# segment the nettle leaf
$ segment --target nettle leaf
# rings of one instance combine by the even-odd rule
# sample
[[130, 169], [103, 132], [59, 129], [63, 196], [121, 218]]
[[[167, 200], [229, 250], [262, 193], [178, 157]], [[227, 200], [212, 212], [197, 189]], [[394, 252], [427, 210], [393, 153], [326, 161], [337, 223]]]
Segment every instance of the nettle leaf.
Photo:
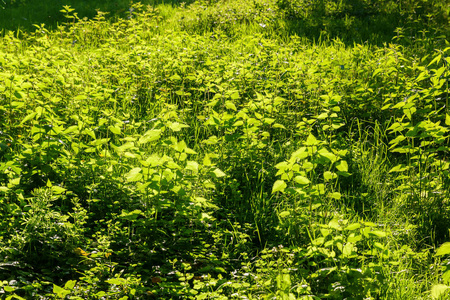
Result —
[[55, 185], [51, 186], [51, 189], [53, 193], [57, 194], [61, 194], [65, 192], [66, 190], [65, 188], [58, 186]]
[[439, 256], [450, 254], [450, 242], [445, 242], [447, 243], [442, 244], [437, 250], [436, 254], [434, 255]]
[[148, 131], [144, 133], [144, 134], [139, 140], [139, 144], [143, 145], [144, 144], [155, 141], [159, 139], [161, 135], [161, 130], [148, 130]]
[[353, 223], [349, 225], [344, 229], [347, 230], [352, 231], [360, 228], [361, 226], [361, 224], [359, 223]]
[[216, 168], [213, 172], [217, 178], [218, 178], [226, 176], [226, 174], [222, 171], [220, 169]]
[[386, 237], [387, 235], [387, 233], [383, 231], [372, 231], [368, 232], [369, 237], [370, 236], [374, 236], [382, 238], [382, 237]]
[[123, 278], [112, 278], [104, 281], [106, 282], [113, 285], [122, 285], [126, 283], [126, 280]]
[[291, 156], [290, 161], [295, 162], [297, 160], [301, 160], [309, 156], [309, 154], [306, 150], [306, 147], [301, 147], [301, 148], [295, 151]]
[[75, 286], [77, 281], [75, 280], [70, 280], [67, 282], [66, 283], [64, 287], [65, 289], [72, 290]]
[[343, 257], [349, 257], [353, 254], [355, 254], [355, 248], [356, 248], [353, 243], [349, 242], [347, 243], [346, 243], [342, 250], [342, 253]]
[[123, 209], [121, 215], [118, 216], [119, 218], [128, 220], [130, 221], [135, 220], [140, 216], [144, 216], [144, 213], [140, 210], [136, 209], [136, 210], [129, 212], [128, 212]]
[[338, 177], [336, 173], [328, 171], [327, 171], [325, 172], [324, 173], [324, 177], [325, 181], [328, 181], [334, 179]]
[[183, 128], [187, 128], [190, 126], [185, 124], [183, 124], [178, 122], [168, 123], [168, 128], [172, 130], [173, 131], [177, 132], [182, 130]]
[[447, 270], [442, 276], [443, 281], [446, 283], [450, 283], [450, 270]]
[[318, 145], [319, 143], [319, 142], [315, 137], [314, 135], [310, 134], [309, 135], [307, 138], [305, 145], [307, 146], [311, 146]]
[[235, 100], [239, 99], [239, 93], [237, 92], [233, 92], [235, 93], [231, 94], [230, 98], [233, 100]]
[[403, 164], [400, 164], [396, 166], [391, 169], [388, 173], [397, 172], [402, 172], [407, 170], [408, 168], [409, 167]]
[[131, 149], [135, 148], [133, 142], [128, 142], [118, 147], [115, 147], [115, 151], [119, 154], [120, 154], [125, 151], [129, 149]]
[[207, 154], [206, 154], [203, 159], [203, 165], [206, 166], [211, 166], [212, 164], [210, 156]]
[[348, 165], [346, 161], [345, 160], [341, 160], [341, 162], [340, 160], [336, 166], [337, 169], [342, 172], [348, 172]]
[[58, 286], [58, 285], [53, 284], [53, 293], [54, 293], [59, 297], [63, 298], [71, 292], [67, 290]]
[[20, 125], [22, 125], [28, 121], [34, 118], [37, 114], [36, 112], [33, 112], [29, 114], [21, 121]]
[[183, 152], [187, 147], [187, 145], [185, 141], [183, 140], [176, 143], [173, 148], [178, 152]]
[[442, 284], [436, 284], [438, 285], [434, 285], [431, 290], [431, 294], [433, 299], [439, 299], [450, 287], [446, 285]]
[[132, 182], [139, 181], [142, 177], [141, 168], [137, 167], [129, 171], [125, 176], [127, 182]]
[[230, 101], [226, 101], [225, 103], [225, 107], [228, 109], [230, 109], [234, 111], [237, 111], [237, 109], [234, 103]]
[[275, 122], [276, 120], [277, 119], [269, 118], [264, 118], [263, 122], [265, 123], [263, 124], [267, 124], [269, 125]]
[[305, 185], [309, 184], [310, 182], [311, 181], [307, 178], [303, 176], [296, 176], [294, 179], [294, 181], [298, 183], [298, 184]]
[[194, 172], [195, 174], [198, 173], [199, 165], [197, 162], [193, 161], [187, 161], [185, 169], [188, 170], [190, 170]]
[[334, 192], [330, 194], [330, 197], [337, 200], [341, 199], [341, 193], [337, 192]]
[[117, 135], [121, 134], [121, 130], [120, 127], [116, 126], [114, 126], [110, 125], [108, 128], [112, 133]]
[[334, 154], [325, 149], [321, 148], [318, 152], [319, 155], [325, 158], [326, 158], [332, 162], [338, 161], [337, 160], [337, 156]]
[[274, 184], [272, 189], [272, 193], [279, 192], [284, 192], [285, 188], [286, 190], [287, 184], [282, 180], [277, 180]]
[[83, 130], [82, 133], [87, 135], [91, 137], [91, 138], [95, 140], [96, 139], [95, 134], [95, 132], [91, 129], [90, 129], [87, 128]]
[[284, 211], [280, 213], [279, 214], [280, 219], [281, 218], [285, 218], [290, 215], [290, 211]]
[[175, 74], [170, 77], [170, 80], [174, 81], [178, 81], [182, 79], [179, 75], [175, 73]]

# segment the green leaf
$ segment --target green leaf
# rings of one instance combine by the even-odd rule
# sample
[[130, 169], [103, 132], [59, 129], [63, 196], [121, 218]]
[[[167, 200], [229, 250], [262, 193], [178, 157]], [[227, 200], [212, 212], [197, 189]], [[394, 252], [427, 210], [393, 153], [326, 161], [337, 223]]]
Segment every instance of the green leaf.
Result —
[[438, 285], [434, 285], [431, 290], [431, 294], [433, 299], [439, 299], [450, 287], [446, 285], [442, 284], [436, 284]]
[[424, 71], [420, 73], [416, 79], [416, 82], [419, 82], [425, 79], [426, 77], [427, 79], [428, 73], [427, 71]]
[[66, 290], [67, 289], [62, 288], [57, 285], [53, 284], [53, 293], [54, 293], [59, 297], [63, 298], [68, 294], [71, 292]]
[[325, 181], [327, 181], [337, 178], [337, 174], [333, 173], [335, 172], [325, 171], [323, 176], [324, 176]]
[[61, 194], [66, 191], [66, 189], [62, 187], [54, 185], [51, 188], [54, 194], [59, 194], [57, 195]]
[[318, 151], [318, 153], [319, 155], [325, 158], [326, 158], [332, 162], [336, 162], [337, 160], [337, 156], [334, 154], [323, 148]]
[[87, 135], [91, 137], [91, 138], [95, 140], [96, 139], [95, 134], [95, 132], [91, 129], [85, 128], [87, 129], [84, 129], [82, 133]]
[[108, 128], [112, 133], [117, 135], [121, 134], [121, 130], [120, 127], [116, 126], [114, 126], [110, 125]]
[[105, 281], [106, 282], [113, 285], [122, 285], [126, 283], [126, 280], [123, 278], [112, 278]]
[[337, 192], [334, 192], [330, 194], [330, 197], [334, 199], [338, 199], [337, 200], [341, 199], [341, 193]]
[[234, 111], [237, 111], [237, 109], [234, 103], [230, 101], [226, 101], [225, 103], [225, 107], [228, 109], [230, 109]]
[[182, 128], [186, 128], [190, 126], [189, 125], [178, 123], [180, 122], [174, 122], [169, 124], [168, 123], [168, 128], [172, 129], [171, 130], [176, 132], [181, 131]]
[[206, 166], [211, 166], [212, 164], [210, 157], [207, 153], [203, 159], [203, 165]]
[[74, 96], [74, 100], [83, 100], [87, 99], [87, 96], [85, 95], [79, 95], [75, 97]]
[[448, 283], [450, 283], [450, 270], [446, 270], [448, 271], [444, 272], [442, 276], [443, 282]]
[[274, 184], [272, 189], [272, 193], [279, 192], [283, 192], [287, 186], [287, 184], [282, 180], [277, 180]]
[[136, 220], [139, 216], [143, 216], [144, 215], [142, 211], [137, 209], [131, 212], [127, 212], [123, 210], [122, 211], [121, 215], [119, 215], [119, 218], [127, 220], [132, 221]]
[[385, 237], [387, 236], [386, 232], [382, 231], [371, 231], [367, 233], [369, 234], [367, 235], [379, 237], [382, 238], [380, 237]]
[[194, 172], [195, 174], [198, 173], [199, 165], [197, 162], [193, 161], [188, 161], [185, 168], [186, 170], [190, 170]]
[[129, 171], [125, 176], [127, 182], [132, 182], [139, 181], [142, 177], [141, 171], [142, 169], [138, 167], [136, 167]]
[[435, 255], [438, 256], [450, 254], [450, 242], [445, 242], [447, 243], [442, 244], [437, 250]]
[[14, 287], [8, 286], [3, 286], [4, 291], [8, 292], [12, 292], [16, 289]]
[[213, 172], [217, 178], [218, 178], [226, 176], [226, 174], [222, 171], [220, 169], [216, 168]]
[[280, 219], [281, 218], [285, 218], [290, 215], [290, 212], [288, 211], [284, 211], [280, 213], [279, 214]]
[[309, 135], [307, 138], [305, 145], [308, 146], [318, 145], [319, 143], [319, 142], [315, 137], [314, 135], [310, 134]]
[[144, 144], [152, 142], [158, 140], [161, 136], [161, 130], [157, 129], [153, 129], [148, 131], [139, 139], [139, 144], [143, 145]]
[[307, 178], [303, 176], [296, 176], [294, 179], [297, 183], [302, 185], [306, 185], [310, 183], [310, 180]]
[[339, 222], [338, 219], [335, 218], [331, 220], [328, 224], [329, 227], [337, 230], [341, 230], [342, 229], [340, 225], [339, 226]]
[[182, 79], [179, 75], [175, 73], [175, 74], [170, 77], [170, 80], [175, 81], [181, 80]]
[[445, 122], [446, 125], [450, 126], [450, 117], [447, 113], [446, 115]]
[[74, 287], [77, 281], [75, 280], [70, 280], [67, 282], [66, 283], [64, 287], [65, 289], [72, 290]]
[[354, 252], [354, 244], [350, 242], [348, 242], [348, 244], [347, 242], [343, 248], [342, 253], [343, 257], [347, 257], [351, 256]]
[[29, 114], [21, 121], [20, 125], [21, 125], [25, 123], [29, 120], [34, 118], [37, 114], [36, 112], [33, 112]]
[[428, 67], [433, 64], [435, 63], [439, 63], [441, 59], [442, 55], [440, 54], [434, 58], [427, 66]]
[[353, 223], [349, 225], [344, 229], [347, 230], [352, 231], [360, 228], [361, 226], [361, 224], [359, 223]]
[[347, 172], [348, 170], [348, 165], [346, 161], [345, 160], [341, 160], [341, 162], [340, 160], [336, 166], [337, 169], [342, 172]]

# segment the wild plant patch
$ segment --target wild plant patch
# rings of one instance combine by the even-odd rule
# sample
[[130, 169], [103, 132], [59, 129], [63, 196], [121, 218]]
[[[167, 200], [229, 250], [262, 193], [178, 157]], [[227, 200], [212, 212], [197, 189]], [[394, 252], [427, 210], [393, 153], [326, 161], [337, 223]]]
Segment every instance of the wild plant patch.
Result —
[[450, 48], [446, 39], [424, 35], [409, 46], [402, 43], [407, 37], [398, 29], [392, 42], [379, 46], [367, 43], [350, 44], [338, 38], [313, 42], [297, 35], [275, 34], [276, 30], [286, 30], [272, 18], [301, 4], [270, 10], [272, 4], [259, 1], [241, 7], [237, 2], [205, 1], [173, 8], [132, 4], [128, 18], [111, 21], [100, 11], [94, 19], [81, 19], [69, 5], [60, 8], [67, 21], [51, 31], [43, 24], [19, 37], [10, 31], [0, 38], [0, 293], [6, 299], [430, 299], [446, 298], [450, 284], [449, 257], [449, 137], [450, 115], [448, 109]]

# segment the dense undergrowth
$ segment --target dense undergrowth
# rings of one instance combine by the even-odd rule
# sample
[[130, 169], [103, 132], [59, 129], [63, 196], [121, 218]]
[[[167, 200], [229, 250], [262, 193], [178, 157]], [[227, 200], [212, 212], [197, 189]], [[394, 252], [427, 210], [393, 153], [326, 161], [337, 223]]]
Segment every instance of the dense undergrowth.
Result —
[[[449, 236], [450, 209], [449, 146], [450, 114], [448, 110], [450, 45], [441, 34], [447, 32], [448, 5], [435, 1], [425, 8], [423, 1], [399, 1], [404, 7], [392, 6], [394, 1], [254, 1], [243, 4], [239, 1], [203, 1], [177, 6], [132, 4], [125, 19], [110, 20], [100, 11], [94, 19], [82, 19], [67, 5], [61, 11], [67, 22], [50, 30], [43, 24], [28, 33], [5, 32], [0, 42], [0, 291], [5, 299], [435, 299], [448, 297], [450, 251]], [[368, 16], [371, 21], [396, 20], [397, 30], [363, 25]], [[359, 27], [366, 29], [352, 41], [350, 34]]]

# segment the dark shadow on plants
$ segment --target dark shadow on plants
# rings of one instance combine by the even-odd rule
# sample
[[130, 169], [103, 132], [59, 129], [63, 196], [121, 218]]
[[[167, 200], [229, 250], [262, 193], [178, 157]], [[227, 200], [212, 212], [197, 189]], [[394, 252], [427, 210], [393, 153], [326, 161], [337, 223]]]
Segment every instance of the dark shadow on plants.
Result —
[[[30, 0], [26, 1], [22, 0], [4, 0], [0, 2], [0, 33], [2, 29], [15, 31], [19, 30], [27, 32], [36, 30], [33, 24], [45, 24], [48, 29], [55, 29], [58, 25], [67, 21], [64, 16], [60, 11], [66, 4], [75, 9], [81, 19], [85, 17], [91, 19], [97, 15], [97, 11], [108, 12], [107, 17], [111, 19], [120, 18], [127, 18], [132, 14], [133, 10], [130, 6], [130, 1], [126, 0], [102, 0], [98, 1], [82, 0], [65, 0], [61, 1], [53, 0]], [[132, 1], [132, 3], [139, 2], [145, 5], [170, 4], [177, 7], [182, 2], [189, 3], [193, 1], [165, 0], [143, 0], [141, 1]]]
[[440, 0], [426, 1], [414, 1], [404, 0], [400, 1], [386, 0], [381, 1], [363, 0], [347, 0], [343, 1], [329, 0], [278, 0], [277, 5], [284, 17], [289, 35], [295, 34], [317, 40], [328, 38], [332, 39], [338, 37], [350, 46], [354, 43], [367, 42], [380, 45], [385, 42], [390, 42], [397, 28], [407, 28], [408, 36], [414, 36], [421, 30], [448, 30], [448, 8], [445, 1]]

